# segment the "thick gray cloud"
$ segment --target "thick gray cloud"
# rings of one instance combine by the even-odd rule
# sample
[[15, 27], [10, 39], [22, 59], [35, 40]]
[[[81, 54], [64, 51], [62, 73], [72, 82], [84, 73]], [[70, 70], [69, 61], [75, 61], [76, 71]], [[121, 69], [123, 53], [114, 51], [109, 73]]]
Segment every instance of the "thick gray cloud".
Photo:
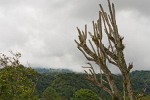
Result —
[[138, 11], [139, 12], [144, 15], [146, 15], [146, 16], [150, 14], [150, 10], [149, 9], [150, 5], [150, 1], [148, 0], [141, 0], [143, 1], [139, 0], [116, 0], [118, 1], [114, 1], [118, 4], [116, 5], [119, 10], [126, 10], [124, 9], [128, 10], [132, 10], [130, 9]]
[[[38, 66], [58, 68], [67, 68], [79, 71], [84, 70], [80, 67], [87, 62], [83, 55], [78, 51], [74, 42], [74, 39], [77, 39], [77, 34], [76, 27], [84, 28], [84, 24], [88, 24], [89, 28], [91, 25], [91, 21], [98, 18], [99, 3], [103, 3], [105, 9], [107, 6], [106, 0], [45, 0], [0, 0], [0, 52], [4, 53], [8, 53], [9, 50], [18, 51], [22, 53], [21, 61], [23, 64], [30, 63], [34, 67]], [[148, 11], [149, 5], [148, 0], [141, 1], [139, 0], [127, 0], [121, 1], [115, 1], [117, 10], [117, 16], [120, 32], [125, 38], [126, 52], [125, 50], [126, 57], [128, 62], [133, 61], [136, 69], [149, 69], [149, 62], [150, 56], [148, 56], [150, 49], [148, 43], [150, 43], [149, 36], [150, 38], [149, 31], [150, 33], [149, 24], [150, 21], [149, 16], [149, 9]]]

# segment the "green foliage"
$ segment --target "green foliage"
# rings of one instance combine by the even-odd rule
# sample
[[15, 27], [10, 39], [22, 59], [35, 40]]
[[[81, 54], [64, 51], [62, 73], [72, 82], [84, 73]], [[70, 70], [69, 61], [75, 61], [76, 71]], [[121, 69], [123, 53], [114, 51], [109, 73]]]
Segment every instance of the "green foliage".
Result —
[[61, 97], [62, 98], [64, 99], [62, 100], [70, 100], [71, 97], [73, 97], [73, 95], [75, 92], [76, 91], [82, 89], [80, 88], [86, 89], [90, 89], [95, 92], [97, 93], [99, 92], [98, 88], [97, 88], [91, 84], [90, 83], [90, 82], [86, 80], [85, 75], [86, 74], [68, 73], [61, 74], [63, 73], [60, 74], [55, 77], [56, 78], [52, 83], [51, 85], [57, 92]]
[[58, 94], [55, 89], [51, 88], [53, 87], [48, 87], [48, 89], [47, 87], [43, 93], [43, 96], [42, 97], [46, 100], [60, 100], [60, 98]]
[[[68, 79], [68, 81], [62, 77], [58, 77], [60, 78], [55, 79], [52, 84], [51, 86], [56, 89], [56, 90], [59, 94], [61, 97], [61, 98], [65, 99], [69, 99], [72, 95], [73, 97], [73, 92], [75, 91], [73, 85], [72, 87], [70, 83]], [[68, 78], [67, 76], [66, 78]]]
[[[38, 76], [38, 80], [37, 87], [39, 93], [40, 91], [39, 97], [46, 88], [50, 86], [53, 87], [63, 100], [71, 100], [71, 97], [72, 99], [74, 93], [78, 90], [83, 89], [89, 89], [96, 93], [98, 95], [104, 100], [111, 100], [111, 97], [105, 92], [89, 82], [86, 78], [86, 75], [81, 73], [54, 73], [48, 72], [50, 73], [39, 74]], [[131, 73], [131, 77], [135, 92], [137, 93], [138, 92], [139, 94], [144, 86], [145, 80], [147, 80], [147, 84], [148, 86], [146, 92], [146, 94], [149, 94], [150, 92], [150, 83], [149, 79], [150, 71], [136, 71]], [[116, 82], [118, 89], [119, 87], [120, 92], [122, 92], [122, 84], [120, 80], [122, 80], [122, 76], [120, 75], [114, 75]], [[98, 73], [97, 76], [100, 80], [100, 76]], [[102, 79], [106, 80], [105, 77]], [[106, 85], [107, 87], [107, 84], [103, 84]]]
[[36, 88], [38, 91], [37, 90], [38, 97], [40, 97], [41, 99], [42, 95], [42, 94], [46, 88], [50, 86], [51, 83], [52, 85], [52, 83], [55, 78], [55, 74], [48, 74], [42, 73], [44, 74], [38, 74], [37, 85], [36, 83]]
[[[86, 79], [85, 74], [77, 73], [50, 73], [52, 72], [47, 73], [37, 74], [32, 68], [28, 68], [21, 65], [20, 65], [16, 67], [12, 66], [9, 66], [5, 67], [0, 70], [0, 100], [10, 100], [11, 97], [11, 100], [34, 100], [38, 98], [34, 95], [38, 95], [38, 97], [42, 97], [42, 94], [44, 98], [44, 94], [44, 93], [51, 94], [47, 96], [55, 97], [55, 95], [58, 95], [60, 96], [61, 100], [74, 100], [73, 97], [74, 93], [79, 90], [82, 89], [87, 89], [91, 90], [95, 93], [103, 98], [103, 100], [110, 100], [109, 96], [103, 91], [99, 89], [88, 81]], [[133, 84], [136, 93], [140, 93], [142, 89], [144, 86], [145, 81], [146, 81], [148, 88], [147, 86], [146, 94], [149, 94], [150, 92], [150, 78], [149, 80], [150, 75], [150, 71], [135, 71], [131, 73], [131, 77]], [[121, 91], [122, 89], [120, 81], [122, 79], [121, 75], [115, 75], [115, 79], [120, 90]], [[147, 96], [140, 99], [138, 100], [150, 100], [149, 97], [150, 96]], [[49, 87], [54, 88], [47, 92]], [[48, 93], [53, 91], [55, 91], [54, 94], [50, 93]], [[99, 74], [97, 74], [97, 77], [99, 77]], [[36, 82], [36, 86], [35, 88], [35, 84]], [[43, 99], [44, 100], [46, 99], [43, 98]], [[37, 89], [37, 93], [36, 91]]]
[[74, 96], [74, 100], [99, 100], [99, 97], [92, 91], [88, 89], [81, 89], [77, 91], [76, 91]]
[[131, 73], [131, 77], [134, 89], [137, 94], [141, 92], [141, 90], [145, 87], [145, 83], [147, 85], [146, 94], [149, 94], [150, 92], [150, 71], [134, 71]]
[[31, 68], [27, 68], [21, 65], [17, 65], [19, 66], [10, 66], [4, 67], [4, 68], [0, 70], [0, 100], [11, 100], [9, 99], [14, 100], [32, 100], [30, 99], [34, 100], [36, 99], [35, 92], [36, 91], [35, 88], [35, 84], [36, 83], [32, 82], [37, 80], [32, 80], [34, 76], [34, 79], [37, 79], [35, 78], [37, 73], [32, 69]]

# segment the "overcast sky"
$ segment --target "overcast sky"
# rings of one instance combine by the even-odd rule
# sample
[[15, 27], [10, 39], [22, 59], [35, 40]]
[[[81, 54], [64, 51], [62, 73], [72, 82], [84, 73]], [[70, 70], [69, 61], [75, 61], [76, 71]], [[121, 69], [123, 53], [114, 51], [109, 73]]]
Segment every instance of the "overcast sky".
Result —
[[[59, 68], [68, 68], [77, 71], [82, 71], [81, 66], [86, 64], [88, 62], [78, 50], [75, 43], [74, 44], [74, 39], [77, 39], [77, 33], [76, 28], [77, 26], [83, 29], [86, 23], [90, 28], [92, 20], [97, 20], [98, 17], [99, 5], [101, 2], [105, 9], [107, 6], [106, 0], [0, 0], [0, 52], [7, 54], [11, 50], [15, 52], [18, 51], [22, 54], [21, 63], [25, 64], [29, 63], [33, 67]], [[117, 22], [119, 27], [119, 31], [121, 35], [125, 37], [124, 42], [126, 47], [125, 51], [125, 55], [127, 62], [133, 62], [134, 66], [134, 71], [135, 69], [142, 70], [150, 70], [150, 35], [150, 1], [148, 0], [116, 0], [115, 3], [117, 15]], [[115, 72], [114, 68], [112, 72]]]

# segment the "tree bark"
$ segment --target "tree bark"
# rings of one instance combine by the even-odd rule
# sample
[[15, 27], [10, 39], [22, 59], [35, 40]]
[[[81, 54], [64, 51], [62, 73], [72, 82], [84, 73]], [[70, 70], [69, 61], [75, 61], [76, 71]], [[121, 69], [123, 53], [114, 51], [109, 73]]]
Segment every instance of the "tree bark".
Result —
[[109, 69], [108, 68], [106, 64], [102, 65], [101, 66], [101, 62], [99, 65], [103, 71], [106, 77], [111, 90], [112, 94], [109, 95], [111, 95], [113, 100], [122, 100], [122, 98], [115, 83], [115, 81], [113, 75]]

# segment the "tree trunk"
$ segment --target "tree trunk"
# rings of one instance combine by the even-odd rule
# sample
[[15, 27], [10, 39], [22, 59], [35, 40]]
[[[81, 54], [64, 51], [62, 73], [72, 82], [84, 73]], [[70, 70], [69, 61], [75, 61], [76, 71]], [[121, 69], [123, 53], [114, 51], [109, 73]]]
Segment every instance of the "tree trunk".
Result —
[[112, 94], [109, 95], [111, 95], [113, 100], [122, 100], [122, 98], [115, 83], [115, 81], [113, 75], [109, 69], [108, 68], [106, 64], [101, 65], [101, 63], [98, 64], [103, 71], [106, 77], [111, 90]]
[[124, 79], [124, 84], [127, 91], [127, 94], [130, 100], [136, 100], [136, 99], [133, 92], [131, 81], [129, 75], [130, 74], [124, 74], [123, 79], [124, 77], [123, 81]]

